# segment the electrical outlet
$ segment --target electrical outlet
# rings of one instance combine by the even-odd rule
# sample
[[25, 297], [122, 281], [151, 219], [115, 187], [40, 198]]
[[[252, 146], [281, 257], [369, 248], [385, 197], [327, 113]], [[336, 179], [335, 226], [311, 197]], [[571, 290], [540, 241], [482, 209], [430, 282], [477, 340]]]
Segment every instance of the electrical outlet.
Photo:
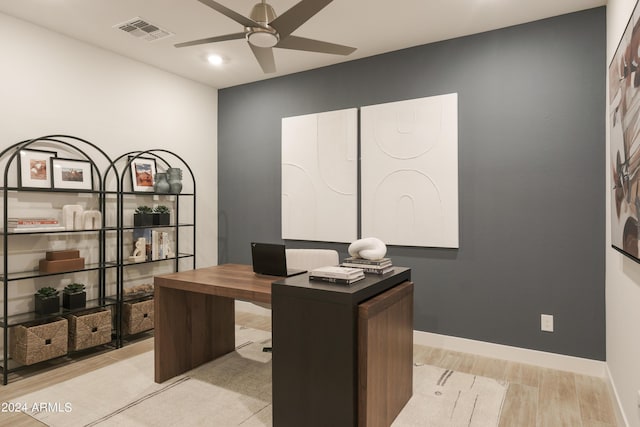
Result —
[[541, 314], [541, 330], [547, 332], [553, 332], [554, 330], [554, 324], [553, 315], [545, 314]]

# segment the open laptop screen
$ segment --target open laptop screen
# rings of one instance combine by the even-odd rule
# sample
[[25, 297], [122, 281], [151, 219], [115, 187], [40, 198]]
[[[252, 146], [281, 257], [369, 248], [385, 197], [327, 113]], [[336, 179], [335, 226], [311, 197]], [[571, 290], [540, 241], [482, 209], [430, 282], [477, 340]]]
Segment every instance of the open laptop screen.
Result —
[[307, 272], [305, 270], [295, 269], [288, 269], [286, 263], [286, 256], [285, 245], [278, 244], [251, 242], [251, 248], [253, 271], [258, 274], [287, 277]]

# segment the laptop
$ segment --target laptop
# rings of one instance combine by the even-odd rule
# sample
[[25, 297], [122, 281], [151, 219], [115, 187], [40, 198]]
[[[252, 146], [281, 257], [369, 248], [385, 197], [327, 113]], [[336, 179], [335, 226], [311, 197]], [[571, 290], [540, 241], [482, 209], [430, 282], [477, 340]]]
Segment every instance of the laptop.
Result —
[[307, 270], [295, 269], [288, 269], [286, 265], [286, 258], [285, 245], [279, 244], [262, 243], [252, 242], [251, 248], [253, 271], [258, 274], [285, 277], [289, 277], [304, 273]]

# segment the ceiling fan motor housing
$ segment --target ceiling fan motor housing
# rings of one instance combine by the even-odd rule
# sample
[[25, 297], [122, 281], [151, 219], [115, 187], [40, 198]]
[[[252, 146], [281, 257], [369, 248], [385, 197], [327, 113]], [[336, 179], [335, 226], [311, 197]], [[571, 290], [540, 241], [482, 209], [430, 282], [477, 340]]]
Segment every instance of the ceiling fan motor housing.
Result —
[[263, 27], [245, 27], [247, 41], [256, 47], [267, 48], [274, 47], [279, 41], [279, 36], [276, 30], [269, 26], [269, 23], [273, 21], [277, 16], [272, 6], [263, 1], [262, 3], [257, 3], [253, 8], [249, 17]]
[[271, 22], [277, 17], [275, 11], [272, 6], [263, 1], [262, 3], [258, 3], [254, 5], [250, 14], [250, 18], [254, 21], [266, 27]]

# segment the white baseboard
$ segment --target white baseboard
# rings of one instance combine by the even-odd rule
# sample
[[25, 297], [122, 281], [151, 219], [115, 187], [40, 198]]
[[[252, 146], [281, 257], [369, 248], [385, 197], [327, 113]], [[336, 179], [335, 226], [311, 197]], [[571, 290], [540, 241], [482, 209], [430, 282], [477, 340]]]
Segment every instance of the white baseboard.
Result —
[[606, 362], [528, 349], [449, 336], [420, 331], [414, 331], [414, 344], [423, 345], [499, 359], [538, 366], [597, 377], [607, 378], [608, 374]]
[[622, 406], [613, 378], [607, 365], [606, 369], [607, 377], [606, 379], [609, 390], [612, 396], [614, 396], [614, 410], [616, 414], [617, 425], [629, 427], [628, 421], [622, 408]]
[[[528, 364], [603, 378], [610, 378], [607, 367], [605, 362], [582, 358], [504, 345], [419, 331], [414, 331], [414, 344], [423, 345], [499, 359]], [[236, 310], [258, 315], [271, 316], [271, 311], [251, 303], [242, 301], [236, 301]]]
[[[615, 399], [614, 404], [618, 425], [629, 426], [621, 405], [614, 383], [606, 362], [540, 351], [449, 336], [420, 331], [414, 331], [414, 344], [422, 345], [498, 359], [506, 360], [521, 363], [603, 378], [607, 383], [610, 390]], [[253, 314], [265, 316], [271, 316], [271, 311], [251, 303], [242, 301], [236, 301], [236, 310]]]

